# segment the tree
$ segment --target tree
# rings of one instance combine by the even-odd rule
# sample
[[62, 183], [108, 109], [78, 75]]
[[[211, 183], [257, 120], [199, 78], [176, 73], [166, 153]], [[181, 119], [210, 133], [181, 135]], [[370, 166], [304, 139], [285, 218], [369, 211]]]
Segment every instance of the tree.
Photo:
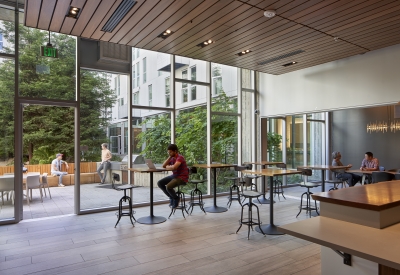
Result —
[[267, 137], [267, 148], [269, 155], [269, 160], [272, 161], [282, 161], [282, 152], [280, 148], [280, 147], [282, 140], [282, 136], [274, 132], [268, 132]]
[[[24, 97], [35, 98], [44, 98], [61, 100], [74, 100], [76, 92], [75, 85], [76, 74], [75, 69], [75, 61], [76, 45], [74, 37], [61, 34], [51, 33], [51, 42], [58, 50], [59, 58], [40, 57], [40, 46], [46, 45], [48, 41], [48, 32], [20, 26], [19, 71], [20, 76], [19, 95]], [[35, 105], [37, 106], [25, 106], [23, 116], [23, 137], [24, 151], [31, 163], [48, 163], [58, 151], [67, 155], [72, 160], [74, 156], [74, 109], [68, 108]], [[107, 74], [87, 71], [82, 71], [81, 78], [81, 111], [80, 115], [81, 131], [81, 144], [96, 148], [100, 148], [100, 144], [107, 141], [105, 128], [108, 124], [108, 117], [104, 110], [111, 108], [115, 101], [115, 96], [109, 85], [109, 79]], [[0, 97], [2, 102], [0, 115], [0, 119], [3, 123], [4, 127], [0, 130], [2, 154], [11, 158], [14, 139], [13, 99], [14, 95], [14, 60], [7, 60], [0, 64]], [[14, 23], [10, 22], [4, 22], [0, 30], [6, 41], [13, 45], [15, 40]], [[14, 49], [5, 47], [5, 53], [13, 53]], [[91, 153], [84, 155], [87, 160], [91, 160]], [[100, 149], [92, 154], [98, 158]]]

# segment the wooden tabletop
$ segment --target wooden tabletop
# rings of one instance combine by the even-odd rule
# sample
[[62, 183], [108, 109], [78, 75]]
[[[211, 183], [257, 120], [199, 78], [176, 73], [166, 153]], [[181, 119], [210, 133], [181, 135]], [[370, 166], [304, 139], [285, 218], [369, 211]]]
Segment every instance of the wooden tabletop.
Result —
[[249, 164], [264, 165], [269, 165], [284, 164], [283, 162], [278, 162], [262, 161], [258, 161], [254, 162], [244, 162], [244, 164]]
[[[383, 229], [378, 229], [370, 227], [342, 221], [325, 217], [317, 217], [285, 225], [279, 227], [279, 230], [287, 234], [301, 238], [315, 243], [341, 251], [387, 266], [400, 270], [400, 257], [398, 251], [400, 251], [400, 223]], [[330, 193], [335, 193], [336, 191]]]
[[374, 172], [384, 172], [392, 174], [396, 174], [398, 172], [384, 171], [372, 171], [362, 170], [356, 169], [358, 170], [346, 170], [347, 173], [353, 173], [368, 174], [372, 174]]
[[265, 176], [275, 176], [286, 175], [297, 174], [301, 174], [301, 171], [293, 170], [288, 170], [272, 168], [267, 168], [265, 169], [260, 169], [246, 170], [242, 171], [242, 173], [255, 174]]
[[152, 169], [145, 167], [147, 168], [128, 168], [128, 170], [136, 172], [144, 173], [155, 172], [169, 171], [164, 168], [160, 168]]
[[372, 184], [339, 189], [332, 192], [326, 192], [313, 194], [312, 197], [316, 200], [358, 208], [371, 210], [375, 211], [379, 211], [400, 205], [400, 181], [389, 181], [387, 182], [383, 182]]
[[330, 170], [343, 169], [350, 168], [347, 166], [341, 166], [323, 165], [309, 165], [307, 166], [298, 166], [298, 168], [304, 169], [321, 170]]
[[223, 168], [234, 167], [238, 165], [236, 164], [225, 164], [217, 163], [214, 163], [210, 164], [195, 164], [192, 166], [199, 168]]

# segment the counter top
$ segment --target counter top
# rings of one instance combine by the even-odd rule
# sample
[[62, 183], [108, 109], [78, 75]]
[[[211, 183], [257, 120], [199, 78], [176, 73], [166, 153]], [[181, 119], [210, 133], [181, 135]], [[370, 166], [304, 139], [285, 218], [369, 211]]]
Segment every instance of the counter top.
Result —
[[400, 270], [400, 256], [398, 252], [400, 249], [400, 223], [383, 229], [378, 229], [325, 217], [317, 217], [281, 226], [280, 225], [279, 230], [285, 233], [328, 247], [384, 265]]
[[376, 211], [380, 211], [391, 208], [396, 206], [400, 206], [400, 181], [391, 181], [387, 182], [381, 182], [379, 183], [340, 189], [328, 192], [318, 193], [312, 195], [313, 199], [325, 202], [347, 206]]

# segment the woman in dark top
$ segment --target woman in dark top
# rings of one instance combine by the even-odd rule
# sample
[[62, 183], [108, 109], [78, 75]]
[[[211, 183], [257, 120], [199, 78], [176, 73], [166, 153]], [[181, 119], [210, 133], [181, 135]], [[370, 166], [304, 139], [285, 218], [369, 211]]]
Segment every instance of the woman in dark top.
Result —
[[[347, 184], [348, 182], [349, 186], [353, 186], [358, 182], [361, 180], [361, 176], [354, 174], [345, 172], [345, 170], [346, 170], [352, 167], [352, 166], [353, 165], [349, 164], [346, 169], [341, 169], [335, 170], [336, 176], [336, 178], [347, 181]], [[336, 151], [332, 153], [333, 162], [332, 160], [332, 166], [344, 166], [340, 160], [341, 158], [341, 153]]]

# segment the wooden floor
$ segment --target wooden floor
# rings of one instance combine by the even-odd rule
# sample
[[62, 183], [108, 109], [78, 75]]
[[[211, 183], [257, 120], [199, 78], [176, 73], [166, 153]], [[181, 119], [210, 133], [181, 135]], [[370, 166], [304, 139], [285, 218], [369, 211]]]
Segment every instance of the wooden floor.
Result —
[[[133, 228], [128, 218], [123, 216], [118, 227], [114, 228], [116, 220], [115, 212], [110, 212], [78, 216], [72, 215], [23, 221], [19, 224], [0, 226], [0, 275], [17, 274], [75, 274], [161, 274], [165, 275], [170, 274], [242, 274], [275, 274], [279, 275], [292, 274], [320, 275], [320, 246], [287, 235], [277, 236], [264, 236], [253, 230], [250, 234], [250, 240], [247, 240], [247, 227], [243, 226], [239, 233], [235, 234], [239, 224], [240, 206], [234, 201], [230, 210], [220, 214], [202, 213], [197, 207], [192, 215], [185, 219], [178, 212], [164, 223], [156, 225], [145, 225], [136, 223]], [[277, 201], [275, 205], [275, 224], [285, 224], [308, 218], [303, 211], [297, 220], [296, 217], [300, 200], [296, 197], [292, 196], [286, 200]], [[269, 219], [269, 205], [261, 205], [260, 209], [262, 222], [267, 225]], [[169, 217], [169, 208], [165, 205], [157, 205], [154, 214]], [[135, 208], [137, 218], [149, 215], [149, 207]], [[225, 205], [227, 199], [220, 196], [218, 205]], [[207, 200], [206, 204], [211, 206], [211, 200]]]

